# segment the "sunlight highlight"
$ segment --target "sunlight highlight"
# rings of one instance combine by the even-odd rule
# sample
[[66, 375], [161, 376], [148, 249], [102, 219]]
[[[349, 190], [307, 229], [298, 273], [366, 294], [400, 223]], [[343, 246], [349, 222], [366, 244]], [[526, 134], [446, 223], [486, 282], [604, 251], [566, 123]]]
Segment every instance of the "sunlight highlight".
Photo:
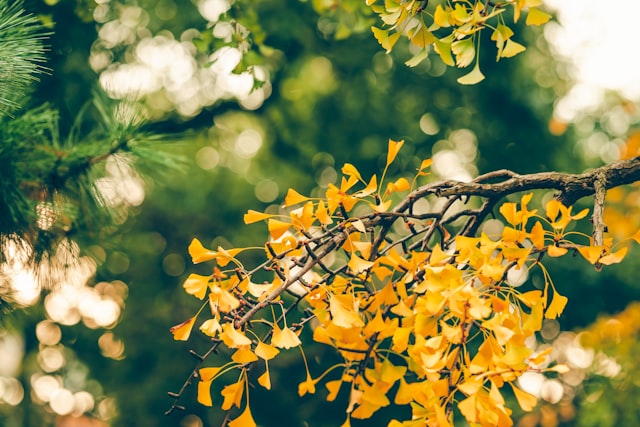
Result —
[[558, 55], [574, 63], [574, 76], [577, 81], [567, 96], [558, 103], [556, 113], [561, 120], [571, 121], [579, 111], [596, 108], [604, 99], [605, 90], [619, 91], [625, 98], [636, 101], [640, 99], [640, 80], [637, 73], [640, 68], [640, 58], [635, 52], [636, 41], [640, 38], [640, 28], [637, 24], [637, 18], [640, 14], [640, 2], [633, 0], [612, 0], [605, 2], [594, 0], [546, 0], [546, 4], [557, 13], [558, 23], [550, 22], [545, 29], [545, 35]]

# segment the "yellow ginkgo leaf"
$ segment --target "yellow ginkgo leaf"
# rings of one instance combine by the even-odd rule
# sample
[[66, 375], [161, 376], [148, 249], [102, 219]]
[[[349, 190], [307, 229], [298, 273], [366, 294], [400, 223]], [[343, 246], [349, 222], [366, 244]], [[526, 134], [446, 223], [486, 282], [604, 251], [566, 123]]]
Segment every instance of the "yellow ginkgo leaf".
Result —
[[515, 332], [511, 329], [503, 326], [498, 325], [493, 328], [493, 332], [497, 342], [502, 346], [504, 345], [514, 336]]
[[543, 300], [540, 301], [531, 307], [531, 313], [527, 316], [522, 328], [526, 331], [535, 332], [539, 331], [542, 327], [544, 306], [543, 308]]
[[522, 302], [529, 307], [532, 307], [540, 301], [542, 295], [542, 291], [538, 290], [534, 290], [523, 293], [516, 293], [515, 296]]
[[217, 252], [206, 249], [198, 239], [194, 238], [188, 248], [188, 252], [192, 258], [192, 262], [195, 264], [215, 259], [218, 255]]
[[221, 410], [229, 410], [234, 405], [239, 408], [240, 406], [245, 387], [245, 380], [243, 375], [242, 377], [238, 382], [225, 386], [221, 392], [222, 397], [223, 396], [224, 400], [221, 406]]
[[521, 215], [517, 215], [519, 214], [516, 203], [511, 202], [507, 202], [500, 205], [499, 211], [503, 216], [508, 223], [514, 226], [520, 225], [521, 219]]
[[[417, 30], [411, 32], [409, 36], [412, 44], [419, 48], [422, 48], [420, 52], [424, 52], [428, 55], [428, 49], [425, 49], [435, 41], [435, 37], [431, 31], [427, 27], [420, 25]], [[427, 57], [425, 56], [423, 59]]]
[[351, 177], [352, 176], [356, 178], [361, 181], [362, 180], [361, 176], [359, 172], [354, 165], [349, 163], [345, 163], [342, 168], [341, 171], [344, 175]]
[[531, 394], [522, 390], [518, 388], [512, 383], [510, 383], [517, 401], [519, 405], [525, 412], [529, 412], [533, 410], [537, 404], [537, 398]]
[[589, 263], [594, 264], [599, 260], [603, 252], [603, 246], [584, 246], [578, 248], [579, 253], [586, 259]]
[[555, 221], [558, 216], [560, 212], [561, 207], [563, 207], [562, 203], [556, 199], [552, 199], [546, 203], [546, 211], [545, 213], [547, 218], [551, 221]]
[[242, 365], [250, 363], [258, 360], [258, 356], [252, 351], [248, 348], [239, 348], [231, 357], [232, 360]]
[[410, 184], [408, 180], [406, 178], [402, 177], [392, 183], [388, 183], [387, 185], [386, 194], [391, 194], [389, 193], [397, 192], [406, 191], [410, 189]]
[[362, 221], [363, 220], [357, 219], [347, 223], [350, 225], [360, 232], [362, 233], [366, 233], [367, 230], [366, 227]]
[[551, 15], [536, 8], [530, 7], [528, 13], [526, 20], [526, 25], [532, 26], [538, 26], [544, 24], [550, 20]]
[[416, 388], [414, 387], [415, 383], [411, 384], [407, 383], [404, 378], [400, 378], [399, 385], [394, 400], [395, 405], [406, 405], [413, 401], [416, 392]]
[[325, 382], [325, 386], [329, 392], [328, 396], [326, 398], [327, 402], [331, 402], [335, 400], [338, 394], [342, 384], [342, 380], [340, 379], [341, 380], [336, 380]]
[[301, 397], [308, 393], [310, 394], [314, 394], [316, 390], [315, 387], [317, 380], [313, 380], [309, 374], [307, 372], [307, 375], [305, 381], [304, 381], [298, 385], [298, 395]]
[[264, 220], [273, 217], [273, 215], [260, 212], [253, 210], [248, 210], [248, 211], [244, 216], [244, 222], [245, 224], [249, 224]]
[[362, 273], [370, 268], [374, 265], [374, 262], [368, 261], [358, 257], [355, 253], [351, 253], [351, 258], [347, 265], [352, 272], [356, 274]]
[[433, 162], [432, 159], [425, 159], [423, 160], [422, 160], [421, 164], [418, 170], [418, 175], [423, 176], [428, 175], [428, 172], [425, 172], [425, 169], [429, 168]]
[[449, 11], [445, 11], [441, 5], [439, 3], [439, 6], [438, 4], [434, 13], [434, 22], [438, 27], [445, 28], [450, 26], [451, 25], [449, 21], [450, 13]]
[[478, 412], [476, 409], [477, 404], [476, 399], [477, 394], [473, 394], [458, 403], [458, 408], [463, 416], [464, 416], [467, 422], [472, 423], [476, 423], [479, 421]]
[[292, 224], [290, 223], [274, 219], [268, 219], [268, 225], [269, 233], [273, 239], [279, 239], [284, 233], [288, 231]]
[[471, 20], [471, 15], [470, 17], [469, 11], [465, 6], [458, 4], [456, 4], [454, 9], [451, 15], [454, 20], [458, 24], [467, 22]]
[[396, 141], [389, 139], [388, 144], [388, 148], [386, 165], [388, 166], [393, 162], [404, 143], [404, 140]]
[[396, 32], [396, 33], [390, 35], [389, 30], [385, 30], [375, 27], [370, 27], [376, 39], [385, 50], [388, 54], [391, 50], [400, 37], [401, 33]]
[[509, 27], [503, 24], [499, 24], [493, 32], [491, 36], [491, 40], [495, 41], [499, 41], [500, 39], [505, 40], [511, 38], [514, 34], [513, 30]]
[[307, 201], [309, 198], [305, 196], [302, 195], [290, 187], [285, 198], [285, 206], [290, 206]]
[[541, 223], [538, 221], [536, 221], [529, 234], [531, 241], [536, 249], [541, 250], [544, 246], [544, 230]]
[[567, 248], [557, 246], [553, 245], [549, 245], [547, 248], [547, 254], [552, 257], [559, 257], [567, 253]]
[[515, 56], [520, 53], [526, 51], [526, 47], [510, 39], [507, 39], [504, 47], [501, 54], [501, 57], [508, 58]]
[[267, 368], [265, 371], [258, 379], [258, 383], [263, 387], [268, 390], [272, 389], [271, 388], [271, 383], [269, 370], [267, 364]]
[[200, 300], [204, 299], [206, 293], [209, 286], [209, 281], [211, 276], [204, 276], [196, 274], [190, 274], [183, 284], [183, 288], [185, 289], [186, 293], [192, 295], [196, 296]]
[[275, 241], [270, 242], [266, 243], [266, 252], [269, 257], [277, 256], [286, 252], [291, 256], [297, 256], [301, 254], [301, 248], [298, 248], [298, 242], [296, 238], [291, 235], [287, 235]]
[[551, 302], [547, 308], [545, 312], [545, 318], [550, 319], [554, 319], [558, 317], [563, 311], [568, 301], [568, 298], [555, 292]]
[[315, 221], [313, 204], [311, 201], [307, 201], [303, 207], [294, 210], [290, 212], [290, 216], [292, 221], [292, 225], [298, 230], [308, 231]]
[[457, 387], [458, 389], [468, 396], [476, 394], [483, 386], [485, 379], [479, 376], [471, 376], [464, 381], [458, 384]]
[[375, 174], [371, 177], [371, 178], [365, 189], [362, 190], [354, 194], [354, 197], [356, 197], [360, 198], [368, 196], [376, 192], [377, 188], [377, 178]]
[[216, 259], [218, 266], [223, 267], [227, 265], [231, 260], [235, 259], [236, 255], [245, 250], [245, 248], [235, 248], [227, 250], [218, 245]]
[[188, 340], [197, 316], [195, 316], [181, 323], [170, 328], [170, 332], [173, 334], [174, 340], [179, 340], [184, 341]]
[[251, 340], [247, 337], [242, 332], [235, 329], [231, 323], [224, 323], [222, 326], [222, 332], [220, 333], [220, 337], [223, 341], [226, 346], [230, 348], [239, 348], [249, 346], [251, 345]]
[[261, 341], [259, 341], [254, 351], [257, 356], [267, 361], [273, 359], [279, 352], [279, 350], [273, 346], [272, 346]]
[[332, 323], [339, 327], [346, 328], [359, 327], [364, 326], [363, 321], [359, 314], [356, 305], [355, 307], [353, 296], [346, 294], [340, 295], [332, 295], [330, 299], [329, 309], [332, 317]]
[[[449, 419], [449, 416], [445, 410], [441, 405], [435, 404], [434, 409], [436, 416], [437, 425], [440, 427], [453, 427]], [[503, 425], [502, 425], [498, 427], [507, 427]]]
[[457, 79], [458, 83], [465, 85], [473, 85], [478, 83], [482, 81], [485, 77], [481, 71], [479, 67], [478, 61], [476, 61], [476, 64], [471, 72]]
[[389, 208], [391, 205], [391, 200], [387, 200], [385, 201], [380, 203], [380, 204], [373, 206], [375, 211], [378, 212], [387, 212]]
[[258, 284], [251, 282], [249, 282], [247, 288], [247, 292], [253, 296], [257, 298], [261, 298], [265, 292], [266, 292], [270, 290], [275, 286], [271, 283]]
[[227, 313], [239, 307], [240, 301], [230, 292], [217, 285], [211, 287], [211, 291], [209, 295], [209, 301], [212, 313], [216, 313], [220, 312]]
[[589, 208], [585, 208], [578, 213], [574, 215], [571, 215], [571, 219], [574, 220], [579, 220], [585, 217], [586, 217], [589, 212]]
[[278, 325], [274, 324], [271, 342], [272, 346], [279, 348], [289, 349], [290, 348], [299, 346], [301, 343], [300, 339], [294, 331], [287, 327], [280, 329]]
[[198, 373], [200, 377], [201, 381], [213, 381], [218, 374], [222, 371], [223, 367], [209, 367], [205, 368], [198, 369]]
[[372, 245], [370, 242], [359, 242], [355, 241], [357, 242], [352, 242], [352, 246], [360, 252], [364, 258], [368, 258], [370, 256]]
[[321, 200], [318, 204], [315, 214], [316, 217], [321, 224], [326, 225], [331, 224], [333, 221], [329, 214], [328, 210], [324, 202], [324, 201]]
[[212, 318], [203, 322], [199, 329], [204, 334], [211, 337], [215, 337], [222, 329], [217, 318]]
[[198, 382], [197, 391], [197, 401], [201, 404], [205, 406], [211, 407], [212, 405], [211, 386], [212, 380], [206, 380], [208, 381], [203, 380]]
[[598, 262], [604, 265], [609, 265], [619, 263], [623, 260], [629, 248], [624, 247], [613, 253], [608, 254], [601, 257]]
[[256, 423], [252, 417], [248, 404], [245, 409], [240, 416], [230, 421], [228, 424], [229, 427], [256, 427]]
[[393, 345], [391, 349], [401, 354], [407, 347], [411, 332], [412, 332], [412, 328], [406, 327], [401, 327], [395, 329], [392, 339]]

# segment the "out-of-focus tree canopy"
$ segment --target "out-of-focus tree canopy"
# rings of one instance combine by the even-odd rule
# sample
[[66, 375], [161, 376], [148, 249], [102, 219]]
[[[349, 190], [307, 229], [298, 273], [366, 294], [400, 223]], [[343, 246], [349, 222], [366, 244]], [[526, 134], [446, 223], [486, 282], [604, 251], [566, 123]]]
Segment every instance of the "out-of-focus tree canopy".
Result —
[[[509, 169], [521, 174], [549, 170], [575, 173], [624, 157], [637, 156], [637, 135], [632, 132], [639, 119], [635, 104], [612, 94], [600, 111], [585, 112], [570, 124], [554, 119], [554, 103], [571, 87], [566, 64], [554, 59], [539, 27], [512, 24], [527, 52], [495, 62], [495, 42], [488, 33], [478, 38], [479, 66], [486, 77], [479, 85], [461, 86], [456, 80], [468, 72], [447, 66], [433, 50], [414, 68], [403, 63], [417, 53], [415, 47], [399, 44], [387, 55], [369, 29], [382, 24], [364, 3], [286, 0], [257, 1], [89, 0], [31, 0], [24, 5], [46, 25], [46, 68], [24, 108], [47, 104], [58, 111], [61, 135], [72, 133], [78, 116], [99, 90], [112, 102], [141, 105], [144, 135], [167, 135], [169, 142], [153, 146], [167, 161], [134, 162], [129, 154], [116, 155], [100, 165], [99, 188], [114, 216], [111, 226], [72, 236], [74, 243], [58, 249], [58, 255], [73, 260], [71, 271], [47, 280], [54, 288], [39, 293], [37, 276], [21, 270], [20, 262], [2, 274], [13, 279], [16, 311], [8, 315], [0, 335], [0, 424], [8, 426], [91, 426], [214, 426], [222, 424], [225, 413], [196, 404], [195, 389], [189, 389], [181, 402], [187, 409], [164, 416], [172, 402], [166, 393], [179, 387], [191, 372], [189, 350], [207, 348], [208, 338], [201, 336], [185, 344], [172, 342], [168, 327], [192, 315], [192, 302], [179, 285], [194, 270], [186, 248], [194, 236], [210, 247], [255, 245], [254, 229], [240, 226], [247, 208], [275, 212], [290, 186], [305, 194], [319, 194], [338, 179], [343, 162], [354, 163], [367, 176], [384, 167], [388, 138], [403, 139], [406, 145], [388, 174], [415, 169], [423, 158], [432, 158], [434, 178], [467, 180], [490, 170]], [[606, 425], [611, 418], [637, 405], [618, 390], [634, 390], [624, 378], [637, 368], [627, 353], [605, 339], [582, 342], [575, 335], [602, 315], [619, 312], [640, 296], [633, 260], [596, 273], [580, 260], [551, 263], [555, 281], [570, 301], [561, 319], [546, 321], [537, 343], [554, 346], [554, 358], [575, 368], [573, 376], [552, 382], [531, 376], [526, 389], [539, 394], [544, 403], [533, 413], [522, 418], [519, 425], [597, 425]], [[304, 368], [298, 354], [280, 357], [272, 372], [273, 391], [254, 390], [251, 404], [259, 426], [334, 426], [344, 422], [344, 407], [313, 396], [297, 397], [297, 385]], [[637, 226], [636, 193], [618, 189], [609, 195], [612, 206], [606, 221], [612, 233], [628, 236], [627, 223]], [[102, 121], [98, 110], [87, 108], [80, 130], [86, 133]], [[627, 349], [637, 347], [635, 329], [617, 338]], [[311, 366], [335, 356], [320, 351]]]

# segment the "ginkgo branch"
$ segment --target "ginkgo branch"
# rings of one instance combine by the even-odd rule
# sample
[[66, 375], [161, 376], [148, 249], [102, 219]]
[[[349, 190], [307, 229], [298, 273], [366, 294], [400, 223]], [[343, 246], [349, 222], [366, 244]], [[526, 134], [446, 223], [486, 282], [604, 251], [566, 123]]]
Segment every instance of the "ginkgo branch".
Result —
[[[570, 251], [578, 253], [596, 267], [621, 262], [627, 248], [612, 253], [610, 239], [603, 239], [602, 209], [606, 189], [640, 180], [640, 157], [574, 175], [553, 172], [524, 175], [505, 170], [486, 173], [469, 182], [446, 181], [426, 184], [414, 190], [404, 178], [389, 184], [386, 202], [379, 194], [349, 189], [357, 182], [369, 186], [352, 164], [342, 171], [351, 178], [327, 190], [326, 199], [308, 198], [294, 191], [285, 206], [303, 205], [288, 216], [251, 212], [244, 222], [267, 221], [271, 240], [265, 244], [266, 259], [253, 268], [240, 267], [213, 274], [232, 276], [227, 286], [220, 280], [190, 283], [184, 288], [195, 296], [213, 295], [212, 315], [224, 325], [218, 329], [200, 329], [214, 341], [178, 393], [169, 394], [175, 400], [169, 412], [182, 406], [176, 404], [191, 381], [199, 376], [199, 366], [222, 344], [249, 359], [233, 355], [235, 364], [246, 370], [258, 359], [270, 360], [282, 349], [301, 346], [300, 331], [309, 324], [315, 341], [332, 346], [344, 359], [345, 373], [340, 382], [348, 382], [357, 394], [382, 393], [382, 397], [368, 396], [350, 403], [347, 417], [371, 417], [367, 404], [386, 405], [386, 395], [395, 381], [402, 378], [407, 388], [441, 382], [428, 402], [405, 391], [400, 399], [428, 407], [423, 415], [433, 425], [451, 426], [455, 403], [471, 424], [478, 418], [468, 408], [472, 399], [482, 399], [505, 418], [510, 414], [500, 403], [499, 384], [511, 384], [525, 411], [535, 405], [535, 397], [513, 386], [516, 378], [539, 362], [522, 343], [542, 327], [543, 318], [554, 319], [563, 312], [568, 299], [558, 292], [541, 260], [543, 256], [558, 257]], [[539, 265], [545, 278], [545, 290], [520, 291], [509, 282], [509, 271], [515, 268], [529, 269]], [[586, 217], [587, 209], [573, 214], [571, 204], [581, 198], [594, 195], [593, 238], [567, 228], [568, 224]], [[500, 202], [515, 194], [532, 190], [556, 190], [555, 198], [547, 203], [543, 214], [527, 207], [534, 193], [524, 194], [518, 202]], [[223, 269], [228, 262], [243, 265], [222, 248], [212, 252], [197, 241], [193, 261], [216, 260]], [[501, 231], [478, 235], [479, 226], [498, 211], [504, 219]], [[313, 380], [307, 366], [307, 379], [299, 384], [299, 394], [313, 393], [321, 376]], [[261, 319], [264, 308], [279, 304], [283, 314], [272, 322]], [[258, 285], [251, 283], [251, 277], [260, 272], [273, 275], [273, 281]], [[180, 324], [175, 339], [184, 339], [196, 317]], [[417, 213], [414, 205], [418, 199], [426, 199], [432, 210]], [[391, 141], [387, 164], [393, 161], [402, 143]], [[392, 207], [394, 192], [410, 191]], [[197, 395], [211, 403], [210, 391], [206, 388]], [[399, 356], [396, 361], [380, 355], [386, 352]], [[270, 378], [259, 380], [260, 385], [270, 387]], [[337, 393], [336, 379], [331, 386], [333, 399]], [[293, 300], [284, 297], [285, 290], [294, 295]], [[198, 385], [209, 386], [205, 377]], [[417, 176], [425, 176], [423, 165]], [[363, 210], [352, 210], [359, 203]], [[576, 237], [589, 242], [574, 242]]]
[[[603, 219], [604, 211], [604, 206], [606, 191], [606, 178], [604, 172], [599, 172], [596, 176], [594, 183], [594, 206], [592, 218], [593, 226], [593, 234], [592, 234], [594, 246], [604, 246], [604, 233], [606, 229], [606, 226]], [[602, 266], [600, 263], [595, 263], [594, 266], [596, 270], [600, 270]]]
[[[412, 194], [413, 198], [420, 198], [432, 194], [439, 197], [462, 196], [477, 196], [491, 198], [500, 198], [510, 194], [533, 190], [550, 189], [558, 191], [556, 198], [565, 205], [571, 205], [581, 198], [594, 194], [594, 185], [599, 175], [603, 175], [605, 183], [604, 188], [608, 189], [635, 182], [640, 181], [640, 157], [635, 157], [631, 159], [620, 161], [591, 170], [581, 174], [570, 174], [555, 172], [547, 172], [524, 175], [520, 175], [507, 171], [501, 171], [497, 174], [493, 173], [482, 175], [470, 182], [448, 181], [427, 184], [415, 190]], [[407, 210], [409, 203], [405, 202], [397, 206], [396, 211], [403, 212]], [[489, 179], [504, 178], [508, 179], [495, 183], [483, 183]]]

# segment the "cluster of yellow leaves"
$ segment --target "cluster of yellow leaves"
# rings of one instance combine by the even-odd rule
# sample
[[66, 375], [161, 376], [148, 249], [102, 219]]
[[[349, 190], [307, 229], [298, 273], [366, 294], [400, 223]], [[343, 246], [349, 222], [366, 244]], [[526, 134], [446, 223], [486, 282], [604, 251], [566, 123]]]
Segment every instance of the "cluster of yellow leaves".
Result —
[[[539, 370], [548, 353], [536, 354], [526, 345], [527, 339], [541, 329], [543, 320], [560, 317], [568, 301], [556, 289], [542, 261], [544, 256], [559, 257], [569, 252], [580, 253], [589, 263], [606, 265], [620, 262], [626, 253], [626, 246], [613, 252], [611, 238], [601, 246], [593, 246], [590, 238], [570, 230], [573, 222], [585, 218], [587, 210], [576, 213], [556, 200], [547, 202], [543, 216], [529, 206], [534, 194], [524, 194], [518, 202], [505, 202], [498, 208], [505, 225], [497, 235], [470, 236], [445, 232], [442, 240], [411, 248], [380, 237], [384, 222], [404, 218], [393, 204], [393, 194], [411, 192], [417, 178], [427, 175], [430, 159], [422, 160], [412, 184], [404, 177], [384, 185], [387, 169], [397, 156], [404, 142], [389, 140], [386, 166], [379, 181], [376, 174], [365, 180], [355, 166], [346, 163], [339, 186], [330, 184], [322, 198], [311, 198], [289, 189], [285, 201], [286, 215], [250, 211], [244, 216], [245, 223], [266, 222], [270, 240], [264, 245], [265, 263], [248, 271], [237, 257], [247, 248], [209, 250], [195, 238], [188, 249], [194, 263], [216, 261], [211, 276], [191, 274], [183, 284], [185, 291], [203, 302], [198, 314], [171, 329], [176, 340], [187, 340], [202, 310], [208, 306], [210, 315], [199, 327], [201, 332], [230, 350], [230, 360], [221, 366], [199, 369], [198, 401], [212, 406], [211, 383], [233, 370], [241, 371], [236, 381], [223, 387], [221, 409], [240, 408], [246, 395], [246, 408], [229, 426], [254, 427], [249, 406], [247, 366], [264, 363], [264, 372], [257, 380], [260, 385], [270, 390], [269, 362], [283, 350], [302, 347], [299, 335], [303, 326], [312, 325], [313, 340], [334, 347], [343, 360], [314, 378], [307, 366], [305, 379], [297, 386], [300, 396], [315, 393], [317, 383], [339, 370], [325, 384], [328, 400], [335, 400], [341, 389], [348, 389], [347, 419], [366, 419], [387, 405], [410, 405], [412, 412], [411, 421], [393, 420], [389, 426], [453, 426], [454, 405], [469, 424], [481, 426], [512, 426], [511, 411], [506, 405], [503, 390], [506, 385], [522, 409], [529, 412], [536, 404], [536, 397], [518, 388], [515, 382], [527, 370]], [[511, 269], [528, 270], [540, 267], [544, 278], [544, 288], [525, 291], [511, 285], [508, 278]], [[293, 325], [282, 294], [286, 289], [298, 287], [294, 304], [304, 303], [312, 314]], [[419, 230], [428, 229], [433, 220], [407, 216], [411, 221], [409, 236], [419, 239]], [[272, 280], [257, 284], [252, 281], [256, 272], [271, 272]], [[557, 365], [544, 370], [560, 372], [567, 368]], [[357, 205], [362, 207], [358, 216], [351, 215]], [[586, 245], [574, 243], [576, 237], [585, 239]], [[275, 306], [282, 310], [281, 318], [275, 317]]]
[[366, 0], [366, 2], [381, 19], [384, 28], [372, 27], [373, 34], [384, 49], [389, 53], [401, 37], [407, 37], [416, 51], [415, 55], [405, 63], [409, 66], [416, 66], [427, 57], [432, 47], [446, 65], [464, 68], [476, 61], [472, 71], [458, 79], [461, 84], [475, 84], [485, 79], [478, 64], [479, 46], [479, 34], [486, 29], [492, 30], [491, 40], [495, 42], [497, 50], [497, 59], [512, 57], [524, 51], [526, 47], [513, 40], [514, 31], [506, 24], [505, 13], [510, 10], [514, 23], [518, 22], [522, 11], [527, 9], [526, 25], [541, 25], [547, 22], [552, 16], [539, 9], [542, 0], [516, 0], [495, 2], [484, 0], [450, 0], [431, 3], [427, 0]]

